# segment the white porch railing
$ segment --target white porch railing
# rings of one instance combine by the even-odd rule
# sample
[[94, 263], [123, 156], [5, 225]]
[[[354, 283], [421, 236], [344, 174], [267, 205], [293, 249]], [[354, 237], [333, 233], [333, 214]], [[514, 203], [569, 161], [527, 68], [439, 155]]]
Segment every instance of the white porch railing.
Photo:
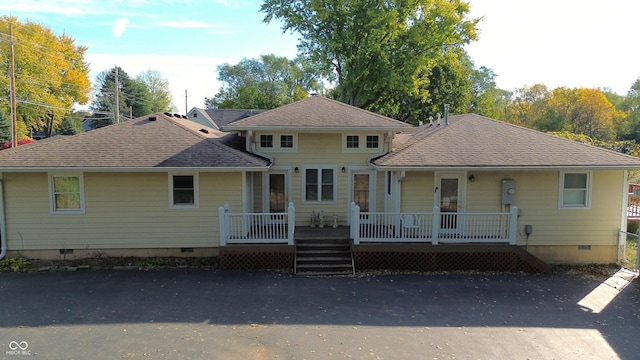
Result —
[[411, 242], [429, 242], [433, 244], [444, 243], [504, 243], [515, 244], [517, 231], [517, 207], [513, 206], [509, 213], [452, 213], [440, 212], [439, 207], [435, 206], [432, 213], [379, 213], [373, 212], [361, 213], [359, 207], [352, 202], [351, 209], [351, 225], [350, 232], [354, 245], [363, 242], [383, 242], [388, 243]]
[[219, 208], [220, 240], [220, 246], [224, 246], [228, 244], [270, 244], [285, 243], [290, 245], [294, 245], [295, 217], [295, 209], [292, 202], [288, 207], [288, 211], [283, 213], [230, 213], [228, 205]]

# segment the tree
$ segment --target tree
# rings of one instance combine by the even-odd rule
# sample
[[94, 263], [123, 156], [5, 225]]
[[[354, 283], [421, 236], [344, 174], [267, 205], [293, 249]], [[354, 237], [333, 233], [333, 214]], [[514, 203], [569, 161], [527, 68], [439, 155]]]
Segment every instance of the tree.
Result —
[[530, 86], [526, 86], [516, 89], [513, 94], [513, 98], [509, 104], [507, 111], [507, 121], [519, 125], [532, 128], [535, 121], [540, 118], [544, 111], [549, 93], [547, 87], [543, 84], [537, 84]]
[[[95, 128], [101, 127], [122, 121], [128, 119], [130, 112], [132, 117], [138, 117], [146, 115], [152, 112], [152, 101], [151, 94], [144, 82], [135, 79], [131, 79], [125, 71], [119, 67], [115, 67], [112, 69], [103, 71], [98, 75], [96, 79], [98, 91], [90, 107], [94, 114], [94, 119], [93, 124]], [[115, 84], [116, 72], [118, 75], [118, 106], [115, 105], [116, 93]]]
[[226, 63], [218, 66], [218, 78], [223, 84], [214, 98], [205, 98], [205, 104], [212, 105], [222, 108], [271, 109], [307, 97], [309, 92], [319, 89], [320, 85], [318, 71], [314, 69], [312, 65], [300, 59], [289, 60], [285, 57], [271, 55], [263, 55], [258, 59], [244, 59], [235, 65]]
[[173, 110], [174, 106], [172, 102], [172, 96], [171, 96], [169, 83], [167, 79], [163, 78], [161, 73], [156, 70], [147, 70], [137, 75], [137, 80], [145, 85], [150, 94], [151, 102], [151, 112], [167, 112]]
[[[282, 20], [284, 31], [298, 32], [301, 36], [299, 46], [300, 54], [323, 69], [323, 75], [336, 82], [335, 94], [338, 99], [355, 106], [381, 112], [397, 118], [408, 117], [412, 115], [400, 113], [406, 103], [412, 103], [415, 108], [429, 106], [430, 93], [428, 86], [432, 74], [437, 65], [445, 67], [450, 64], [442, 60], [449, 50], [460, 47], [476, 39], [476, 25], [479, 19], [467, 19], [468, 4], [459, 0], [299, 0], [290, 1], [265, 0], [261, 8], [267, 23], [274, 19]], [[454, 69], [441, 69], [443, 75]]]
[[0, 144], [3, 144], [7, 142], [12, 140], [11, 122], [10, 117], [6, 115], [2, 109], [0, 109]]
[[504, 90], [498, 88], [495, 81], [496, 74], [490, 69], [483, 66], [479, 68], [474, 68], [470, 75], [472, 85], [471, 100], [470, 105], [466, 111], [475, 113], [496, 119], [505, 119], [507, 107], [512, 94], [511, 92]]
[[[84, 104], [88, 102], [91, 86], [88, 75], [89, 67], [84, 58], [87, 47], [76, 45], [74, 39], [65, 34], [57, 35], [43, 25], [32, 22], [21, 23], [14, 17], [5, 15], [0, 20], [0, 33], [8, 40], [9, 24], [12, 24], [15, 59], [15, 66], [17, 113], [18, 120], [24, 124], [23, 128], [30, 130], [44, 130], [48, 136], [72, 108], [75, 103]], [[8, 89], [9, 62], [5, 60], [0, 63], [0, 88]], [[0, 54], [2, 59], [9, 59], [9, 41], [2, 41], [0, 45]], [[10, 113], [8, 101], [1, 104], [6, 114]]]

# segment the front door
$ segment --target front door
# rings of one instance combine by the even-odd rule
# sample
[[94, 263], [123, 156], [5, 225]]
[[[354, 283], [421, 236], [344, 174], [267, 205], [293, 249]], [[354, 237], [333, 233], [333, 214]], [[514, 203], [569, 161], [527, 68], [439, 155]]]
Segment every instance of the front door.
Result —
[[[287, 211], [287, 198], [286, 173], [269, 173], [267, 176], [268, 199], [267, 200], [268, 212], [273, 214], [277, 213], [282, 214]], [[269, 223], [284, 223], [286, 217], [283, 215], [274, 215], [269, 217]]]
[[454, 234], [459, 233], [462, 228], [462, 223], [463, 219], [459, 216], [458, 212], [464, 212], [465, 188], [465, 173], [441, 173], [436, 175], [436, 204], [440, 209], [441, 214], [440, 225], [440, 233]]
[[[371, 212], [375, 212], [375, 171], [367, 170], [356, 170], [351, 173], [351, 202], [352, 202], [359, 206], [361, 213]], [[369, 218], [364, 218], [360, 221], [367, 222]]]

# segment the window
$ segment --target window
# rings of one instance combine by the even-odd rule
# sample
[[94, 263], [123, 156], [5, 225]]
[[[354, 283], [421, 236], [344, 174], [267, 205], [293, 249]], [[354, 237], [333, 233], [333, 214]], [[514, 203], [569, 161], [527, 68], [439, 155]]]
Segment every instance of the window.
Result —
[[307, 168], [304, 173], [305, 195], [305, 201], [335, 201], [336, 197], [336, 177], [335, 179], [336, 171], [334, 168]]
[[198, 180], [197, 176], [191, 175], [170, 175], [171, 182], [170, 197], [170, 207], [198, 207]]
[[273, 135], [260, 135], [260, 147], [265, 148], [272, 148], [273, 146]]
[[53, 175], [50, 177], [51, 191], [51, 211], [59, 213], [84, 213], [83, 177], [80, 175]]
[[280, 147], [283, 148], [293, 148], [294, 146], [294, 142], [293, 135], [281, 135], [280, 138]]
[[562, 208], [586, 208], [590, 207], [590, 172], [562, 172], [560, 178], [560, 187], [559, 206]]
[[359, 136], [349, 135], [346, 138], [346, 147], [350, 149], [355, 149], [359, 148]]
[[366, 147], [370, 149], [377, 149], [379, 146], [379, 137], [375, 135], [370, 135], [366, 137]]

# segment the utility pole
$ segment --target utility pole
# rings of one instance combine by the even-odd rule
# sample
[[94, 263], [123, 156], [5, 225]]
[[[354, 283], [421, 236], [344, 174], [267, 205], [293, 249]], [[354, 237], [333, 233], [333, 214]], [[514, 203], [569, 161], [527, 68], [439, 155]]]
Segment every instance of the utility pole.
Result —
[[187, 91], [185, 88], [185, 117], [188, 113], [187, 97]]
[[17, 133], [17, 114], [16, 99], [15, 76], [15, 66], [13, 37], [13, 33], [12, 22], [9, 22], [9, 29], [10, 45], [9, 49], [10, 55], [10, 108], [12, 127], [12, 142], [11, 146], [15, 148], [18, 144]]
[[115, 69], [115, 79], [114, 83], [115, 87], [115, 114], [114, 123], [119, 123], [119, 88], [118, 71], [118, 67], [116, 64]]

